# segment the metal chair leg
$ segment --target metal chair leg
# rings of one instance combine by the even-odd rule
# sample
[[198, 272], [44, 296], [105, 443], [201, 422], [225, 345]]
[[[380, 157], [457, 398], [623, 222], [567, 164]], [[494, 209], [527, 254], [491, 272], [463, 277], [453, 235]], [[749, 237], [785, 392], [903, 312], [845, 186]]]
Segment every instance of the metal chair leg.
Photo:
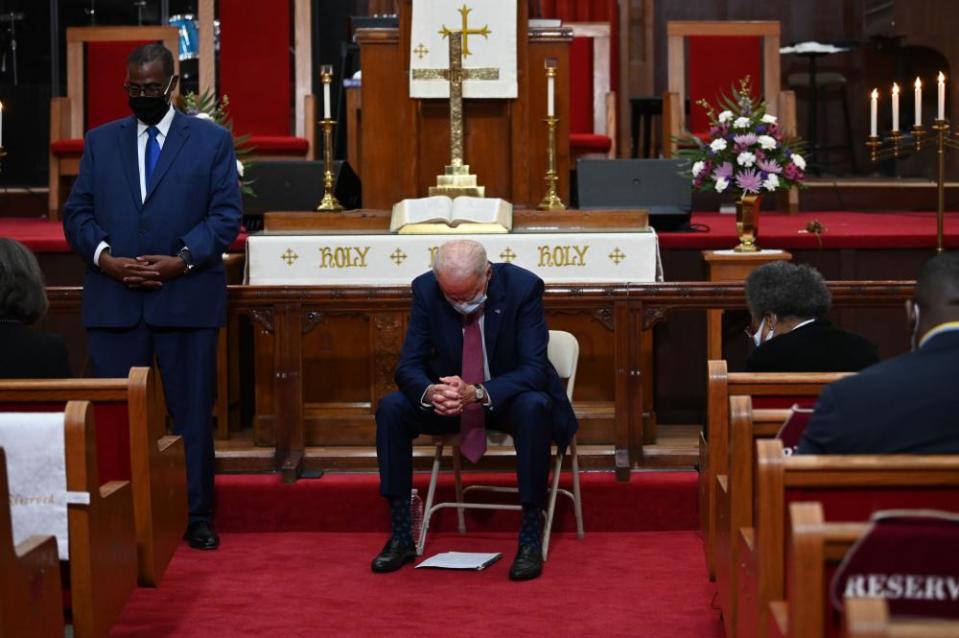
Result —
[[556, 458], [549, 496], [549, 501], [546, 516], [546, 522], [543, 534], [542, 550], [543, 556], [543, 560], [546, 561], [548, 556], [550, 537], [556, 501], [561, 474], [563, 454], [557, 447]]
[[582, 511], [582, 505], [577, 445], [575, 435], [570, 443], [572, 474], [575, 518], [577, 527], [577, 537], [581, 540], [584, 536], [584, 529]]
[[417, 541], [417, 555], [422, 556], [428, 530], [438, 477], [444, 444], [438, 441], [435, 446], [435, 452], [430, 481], [424, 511], [419, 537]]
[[[453, 458], [454, 478], [456, 498], [456, 503], [463, 504], [463, 490], [461, 476], [461, 458], [460, 451], [458, 446], [454, 446], [452, 452]], [[464, 512], [464, 507], [457, 507], [458, 527], [459, 534], [464, 534], [466, 530]]]

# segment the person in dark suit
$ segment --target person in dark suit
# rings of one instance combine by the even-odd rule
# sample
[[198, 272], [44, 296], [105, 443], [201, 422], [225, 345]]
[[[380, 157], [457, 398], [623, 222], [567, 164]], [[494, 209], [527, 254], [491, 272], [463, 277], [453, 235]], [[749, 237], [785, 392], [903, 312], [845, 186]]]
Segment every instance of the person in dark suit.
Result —
[[421, 433], [460, 433], [461, 453], [475, 463], [486, 447], [485, 426], [512, 434], [517, 452], [517, 475], [523, 511], [518, 551], [509, 573], [513, 581], [539, 577], [542, 569], [542, 509], [546, 493], [551, 440], [565, 447], [579, 426], [557, 373], [547, 359], [548, 333], [542, 303], [544, 282], [530, 272], [510, 264], [489, 264], [483, 245], [472, 240], [450, 241], [439, 247], [432, 271], [417, 277], [412, 284], [412, 311], [395, 378], [399, 390], [384, 397], [376, 410], [377, 448], [382, 494], [389, 501], [394, 533], [371, 565], [374, 572], [391, 572], [416, 558], [410, 523], [410, 500], [412, 477], [412, 440]]
[[0, 378], [11, 379], [52, 378], [65, 378], [71, 376], [68, 354], [64, 341], [59, 335], [42, 332], [31, 327], [46, 314], [48, 305], [43, 276], [36, 258], [26, 246], [12, 239], [0, 237]]
[[913, 299], [908, 306], [909, 319], [913, 325], [913, 351], [889, 360], [824, 388], [797, 450], [801, 454], [889, 454], [908, 453], [959, 454], [959, 333], [959, 252], [938, 255], [927, 262], [920, 271]]
[[186, 536], [192, 548], [215, 549], [220, 541], [212, 527], [214, 454], [211, 413], [215, 395], [217, 334], [226, 317], [226, 279], [221, 254], [237, 236], [243, 211], [231, 133], [212, 122], [186, 116], [172, 107], [169, 101], [177, 82], [171, 52], [156, 43], [136, 48], [129, 56], [125, 89], [133, 115], [98, 127], [87, 134], [78, 177], [65, 206], [64, 225], [67, 240], [87, 264], [81, 316], [88, 331], [88, 348], [94, 373], [97, 377], [126, 377], [131, 366], [150, 366], [156, 356], [175, 432], [184, 438], [188, 482], [189, 520]]
[[879, 362], [876, 346], [860, 335], [840, 329], [824, 318], [831, 305], [831, 295], [820, 273], [807, 265], [797, 265], [784, 261], [774, 261], [759, 267], [748, 276], [745, 283], [746, 297], [751, 316], [751, 336], [756, 347], [747, 358], [747, 369], [752, 372], [855, 372]]

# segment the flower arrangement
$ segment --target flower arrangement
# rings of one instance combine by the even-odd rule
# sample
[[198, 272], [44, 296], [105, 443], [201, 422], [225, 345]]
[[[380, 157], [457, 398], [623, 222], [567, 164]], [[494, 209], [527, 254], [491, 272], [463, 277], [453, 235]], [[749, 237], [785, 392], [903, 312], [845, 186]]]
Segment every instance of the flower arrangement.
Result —
[[[186, 114], [201, 119], [211, 120], [228, 130], [232, 133], [232, 121], [227, 111], [229, 100], [227, 94], [218, 100], [213, 93], [206, 91], [199, 95], [191, 91], [185, 95], [178, 96], [177, 107]], [[248, 145], [249, 135], [234, 136], [234, 148], [237, 159], [237, 172], [240, 179], [240, 186], [243, 194], [255, 196], [252, 186], [254, 180], [244, 180], [245, 170], [251, 166], [253, 162], [248, 158], [254, 149]]]
[[723, 109], [719, 113], [704, 99], [696, 103], [706, 109], [710, 124], [708, 143], [692, 135], [680, 141], [684, 147], [679, 154], [691, 162], [690, 174], [694, 189], [701, 191], [730, 192], [739, 195], [758, 195], [801, 185], [805, 177], [806, 162], [800, 153], [803, 143], [797, 138], [787, 138], [774, 115], [767, 113], [765, 101], [755, 101], [750, 92], [750, 77], [746, 76], [731, 96], [720, 96], [719, 102]]

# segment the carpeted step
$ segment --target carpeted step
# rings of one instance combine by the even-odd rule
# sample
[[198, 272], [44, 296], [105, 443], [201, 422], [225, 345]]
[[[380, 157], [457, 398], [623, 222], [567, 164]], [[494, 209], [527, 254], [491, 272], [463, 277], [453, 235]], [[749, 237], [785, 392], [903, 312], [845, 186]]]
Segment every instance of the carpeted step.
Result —
[[[389, 519], [385, 502], [379, 494], [379, 477], [373, 473], [328, 473], [319, 479], [302, 479], [294, 484], [283, 484], [277, 474], [216, 476], [217, 500], [216, 526], [221, 532], [385, 532], [389, 530]], [[584, 518], [586, 532], [615, 532], [689, 530], [698, 529], [697, 496], [697, 473], [685, 471], [633, 472], [630, 482], [618, 482], [612, 472], [585, 472], [581, 480]], [[514, 532], [518, 527], [518, 513], [509, 511], [475, 511], [467, 512], [467, 529], [486, 532]], [[464, 473], [464, 484], [515, 485], [515, 474], [503, 473]], [[554, 529], [559, 532], [576, 530], [571, 500], [559, 495]], [[442, 532], [456, 530], [455, 509], [438, 512], [431, 523], [431, 530]], [[442, 473], [438, 490], [439, 500], [454, 500], [452, 473]], [[429, 473], [417, 473], [413, 482], [425, 502]], [[561, 485], [569, 489], [570, 477], [565, 473]]]

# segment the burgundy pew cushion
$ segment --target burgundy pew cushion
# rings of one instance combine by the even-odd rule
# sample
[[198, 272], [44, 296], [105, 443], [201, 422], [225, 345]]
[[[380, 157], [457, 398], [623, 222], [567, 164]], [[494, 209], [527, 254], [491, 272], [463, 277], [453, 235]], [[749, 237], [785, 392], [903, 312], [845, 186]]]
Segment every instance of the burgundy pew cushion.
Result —
[[589, 133], [571, 133], [570, 138], [570, 146], [572, 151], [605, 153], [609, 151], [612, 141], [610, 137], [604, 135]]

